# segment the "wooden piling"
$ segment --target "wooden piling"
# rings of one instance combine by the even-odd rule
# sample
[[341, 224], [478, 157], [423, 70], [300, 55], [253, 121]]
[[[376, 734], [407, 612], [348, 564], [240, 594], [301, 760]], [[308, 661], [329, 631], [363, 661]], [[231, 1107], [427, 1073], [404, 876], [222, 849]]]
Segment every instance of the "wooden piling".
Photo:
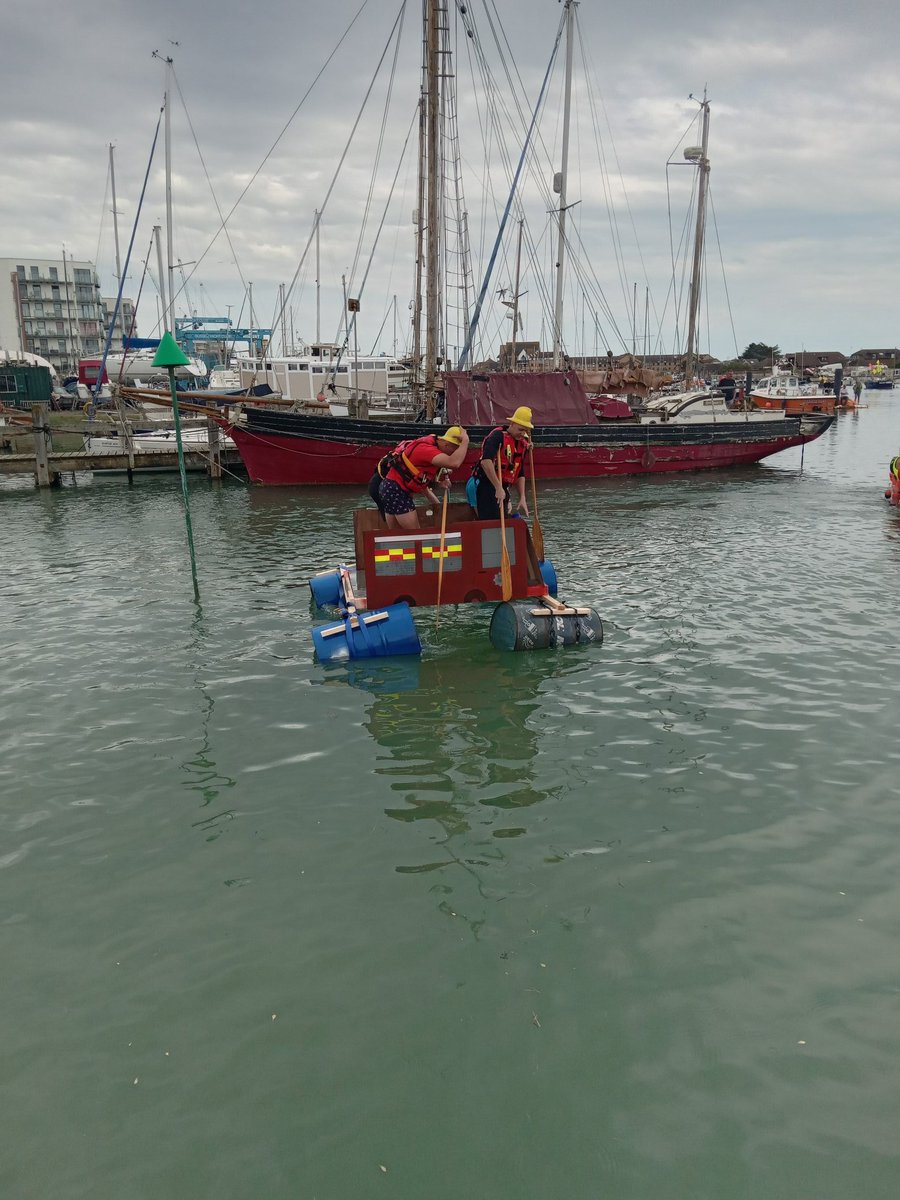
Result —
[[218, 422], [210, 418], [207, 422], [209, 451], [208, 472], [210, 479], [220, 480], [222, 476], [222, 449], [221, 430]]
[[31, 408], [32, 416], [32, 427], [35, 450], [35, 476], [36, 486], [40, 488], [59, 485], [60, 480], [59, 472], [50, 472], [49, 460], [48, 456], [50, 447], [50, 429], [47, 419], [47, 406], [43, 404], [33, 404]]

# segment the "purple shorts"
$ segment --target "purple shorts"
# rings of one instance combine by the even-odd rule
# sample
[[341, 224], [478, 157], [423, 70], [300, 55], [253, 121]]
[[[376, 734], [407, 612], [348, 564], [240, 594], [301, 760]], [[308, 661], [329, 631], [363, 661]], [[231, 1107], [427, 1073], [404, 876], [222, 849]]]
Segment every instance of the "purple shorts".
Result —
[[381, 483], [379, 492], [384, 512], [391, 515], [401, 515], [415, 510], [415, 504], [411, 494], [404, 489], [393, 480], [385, 479]]

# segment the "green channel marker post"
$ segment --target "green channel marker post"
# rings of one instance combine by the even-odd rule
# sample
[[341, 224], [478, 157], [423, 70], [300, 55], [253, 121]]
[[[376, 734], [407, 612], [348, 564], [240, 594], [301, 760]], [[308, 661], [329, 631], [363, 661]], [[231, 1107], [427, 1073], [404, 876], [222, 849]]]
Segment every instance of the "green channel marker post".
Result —
[[153, 367], [165, 367], [168, 373], [174, 416], [177, 450], [184, 506], [185, 518], [195, 600], [200, 601], [186, 476], [179, 409], [174, 371], [176, 366], [187, 365], [190, 361], [180, 348], [171, 333], [167, 331], [163, 335], [153, 362]]

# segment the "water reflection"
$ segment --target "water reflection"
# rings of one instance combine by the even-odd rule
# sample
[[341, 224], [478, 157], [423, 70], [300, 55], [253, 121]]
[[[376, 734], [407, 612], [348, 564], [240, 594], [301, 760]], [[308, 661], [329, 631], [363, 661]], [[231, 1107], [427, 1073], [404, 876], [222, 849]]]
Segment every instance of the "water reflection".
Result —
[[474, 637], [452, 637], [453, 645], [443, 654], [426, 653], [426, 657], [349, 664], [331, 669], [329, 682], [361, 688], [372, 696], [364, 724], [379, 748], [373, 769], [397, 796], [398, 803], [384, 810], [390, 819], [407, 824], [429, 822], [432, 845], [440, 849], [439, 856], [395, 868], [402, 873], [427, 873], [454, 863], [474, 873], [481, 887], [478, 869], [505, 861], [509, 840], [527, 832], [526, 811], [560, 792], [560, 785], [538, 781], [535, 769], [541, 738], [540, 713], [543, 695], [564, 675], [587, 669], [590, 653], [500, 654], [485, 644], [483, 632], [476, 643]]
[[198, 708], [200, 719], [196, 747], [192, 754], [181, 763], [181, 768], [187, 777], [183, 785], [186, 790], [200, 794], [200, 811], [210, 808], [215, 810], [192, 822], [192, 827], [204, 833], [206, 842], [215, 841], [223, 832], [228, 823], [236, 818], [233, 808], [219, 808], [219, 796], [223, 789], [234, 787], [237, 780], [220, 772], [212, 754], [210, 727], [215, 708], [214, 699], [205, 681], [208, 669], [204, 664], [205, 641], [208, 635], [201, 605], [197, 603], [192, 623], [192, 633], [189, 648], [194, 690], [199, 700]]

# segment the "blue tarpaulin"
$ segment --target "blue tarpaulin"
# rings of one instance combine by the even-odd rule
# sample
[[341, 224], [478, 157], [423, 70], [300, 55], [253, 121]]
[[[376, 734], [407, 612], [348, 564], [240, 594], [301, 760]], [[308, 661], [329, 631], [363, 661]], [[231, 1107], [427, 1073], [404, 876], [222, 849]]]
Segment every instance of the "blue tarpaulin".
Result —
[[131, 337], [127, 337], [123, 339], [125, 349], [131, 350], [136, 349], [157, 349], [160, 343], [159, 339]]

